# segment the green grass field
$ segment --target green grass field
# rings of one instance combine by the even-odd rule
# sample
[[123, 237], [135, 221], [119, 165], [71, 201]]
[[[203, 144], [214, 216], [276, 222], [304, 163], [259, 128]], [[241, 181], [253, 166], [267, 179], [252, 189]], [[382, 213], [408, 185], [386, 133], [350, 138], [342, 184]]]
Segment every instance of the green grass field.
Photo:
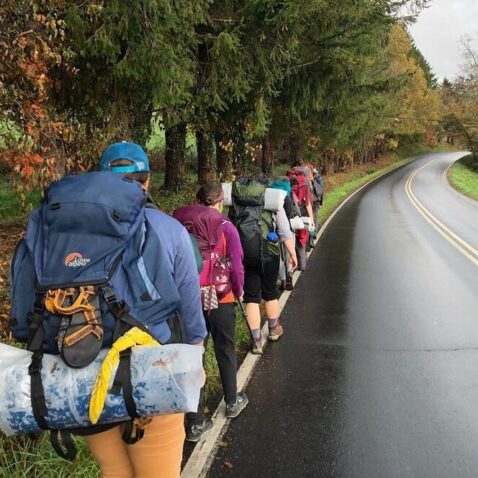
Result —
[[455, 163], [450, 169], [448, 173], [449, 182], [459, 192], [473, 199], [478, 200], [478, 170], [472, 168], [471, 159], [467, 157]]

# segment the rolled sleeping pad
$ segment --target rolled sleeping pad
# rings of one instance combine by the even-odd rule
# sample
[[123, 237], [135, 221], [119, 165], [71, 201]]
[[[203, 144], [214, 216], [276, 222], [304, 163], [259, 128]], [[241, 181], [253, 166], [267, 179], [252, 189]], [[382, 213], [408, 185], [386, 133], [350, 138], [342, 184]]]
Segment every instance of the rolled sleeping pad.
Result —
[[[284, 206], [284, 202], [287, 195], [286, 191], [278, 189], [267, 188], [265, 191], [264, 200], [264, 209], [271, 212], [277, 212], [280, 208]], [[224, 194], [224, 206], [228, 207], [232, 206], [232, 183], [222, 183], [222, 187]]]
[[224, 206], [228, 207], [232, 206], [232, 183], [228, 182], [230, 183], [222, 183], [222, 188], [224, 195]]
[[306, 216], [307, 217], [302, 217], [301, 219], [304, 224], [304, 229], [308, 230], [310, 232], [315, 230], [315, 226], [313, 221], [310, 217]]
[[291, 227], [293, 231], [299, 230], [303, 230], [306, 227], [301, 217], [297, 216], [296, 216], [291, 219], [290, 220]]
[[[202, 365], [203, 348], [195, 345], [177, 344], [169, 344], [162, 346], [139, 346], [132, 348], [131, 363], [131, 377], [134, 401], [139, 415], [145, 417], [184, 412], [197, 411], [200, 391], [204, 383], [205, 377]], [[59, 355], [43, 355], [42, 379], [48, 412], [46, 420], [51, 429], [80, 428], [90, 426], [89, 415], [89, 402], [95, 380], [107, 350], [103, 350], [94, 362], [85, 368], [73, 369], [64, 364]], [[28, 371], [32, 356], [31, 352], [0, 343], [0, 430], [9, 435], [38, 432], [40, 430], [33, 415], [30, 390], [30, 377]], [[105, 424], [129, 420], [122, 394], [114, 395], [108, 392], [104, 409], [97, 424]]]

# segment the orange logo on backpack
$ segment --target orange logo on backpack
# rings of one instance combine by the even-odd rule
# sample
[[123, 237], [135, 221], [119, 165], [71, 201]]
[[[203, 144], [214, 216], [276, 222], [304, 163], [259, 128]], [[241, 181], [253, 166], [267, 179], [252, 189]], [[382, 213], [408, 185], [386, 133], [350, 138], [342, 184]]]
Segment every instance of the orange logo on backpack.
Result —
[[64, 262], [65, 266], [74, 268], [79, 267], [85, 266], [92, 260], [88, 258], [84, 258], [81, 254], [77, 252], [74, 252], [67, 255]]

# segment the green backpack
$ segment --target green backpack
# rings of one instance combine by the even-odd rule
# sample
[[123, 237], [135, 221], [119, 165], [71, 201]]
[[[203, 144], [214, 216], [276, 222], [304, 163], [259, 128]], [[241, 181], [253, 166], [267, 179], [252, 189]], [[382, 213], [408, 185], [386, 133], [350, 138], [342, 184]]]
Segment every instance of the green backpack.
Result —
[[264, 198], [266, 189], [268, 185], [268, 179], [264, 176], [256, 177], [241, 177], [232, 184], [232, 205], [229, 212], [230, 217], [239, 233], [244, 253], [244, 265], [257, 265], [263, 262], [267, 262], [280, 255], [279, 240], [276, 230], [275, 214], [269, 211], [264, 210]]

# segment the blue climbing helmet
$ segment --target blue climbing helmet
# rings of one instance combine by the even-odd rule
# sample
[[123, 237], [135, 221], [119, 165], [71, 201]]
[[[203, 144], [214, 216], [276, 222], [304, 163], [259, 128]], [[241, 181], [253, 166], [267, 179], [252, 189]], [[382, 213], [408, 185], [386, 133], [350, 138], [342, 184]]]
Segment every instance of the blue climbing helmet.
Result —
[[[135, 143], [123, 141], [123, 142], [114, 143], [106, 148], [102, 155], [99, 167], [99, 171], [111, 171], [117, 173], [149, 172], [150, 171], [148, 158], [147, 155], [142, 147]], [[117, 166], [112, 165], [113, 162], [122, 159], [130, 161], [132, 164]]]

